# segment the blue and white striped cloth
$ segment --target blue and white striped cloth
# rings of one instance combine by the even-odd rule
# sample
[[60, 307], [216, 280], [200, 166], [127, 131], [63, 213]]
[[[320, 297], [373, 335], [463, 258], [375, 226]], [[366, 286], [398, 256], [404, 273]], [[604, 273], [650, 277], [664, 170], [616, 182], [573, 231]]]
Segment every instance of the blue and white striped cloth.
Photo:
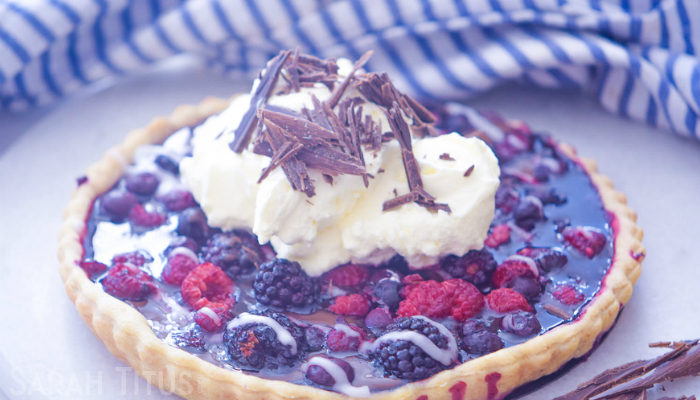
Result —
[[196, 53], [206, 58], [211, 66], [238, 76], [249, 76], [280, 49], [300, 46], [303, 51], [325, 57], [347, 56], [355, 59], [369, 49], [376, 51], [368, 65], [371, 70], [388, 71], [399, 87], [423, 98], [458, 99], [477, 94], [510, 79], [548, 88], [578, 88], [595, 93], [606, 110], [696, 138], [700, 137], [700, 60], [696, 49], [700, 48], [700, 0], [203, 0], [0, 0], [0, 108], [19, 109], [50, 102], [104, 77], [125, 74], [180, 53]]

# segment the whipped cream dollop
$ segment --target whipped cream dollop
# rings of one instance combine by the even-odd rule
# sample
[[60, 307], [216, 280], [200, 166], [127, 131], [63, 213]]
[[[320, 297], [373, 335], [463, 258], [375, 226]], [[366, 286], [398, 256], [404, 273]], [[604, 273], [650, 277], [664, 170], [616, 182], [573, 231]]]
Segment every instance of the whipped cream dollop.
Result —
[[[383, 212], [383, 202], [410, 192], [398, 140], [384, 142], [379, 150], [362, 149], [367, 173], [372, 176], [366, 188], [362, 176], [343, 174], [333, 177], [333, 183], [326, 182], [319, 171], [308, 169], [315, 186], [315, 195], [311, 197], [293, 189], [282, 168], [274, 168], [262, 182], [258, 183], [262, 170], [270, 164], [270, 157], [253, 153], [253, 144], [238, 154], [229, 147], [234, 137], [234, 132], [250, 105], [251, 95], [239, 95], [224, 112], [210, 118], [194, 130], [192, 156], [182, 160], [180, 167], [183, 181], [201, 206], [211, 226], [224, 229], [251, 228], [261, 243], [270, 242], [280, 257], [299, 262], [308, 275], [317, 276], [339, 265], [349, 262], [379, 264], [398, 254], [403, 255], [414, 269], [434, 265], [440, 257], [450, 254], [461, 255], [472, 249], [482, 248], [494, 213], [494, 197], [500, 181], [498, 161], [489, 147], [478, 138], [466, 138], [456, 133], [424, 138], [411, 137], [412, 148], [426, 192], [435, 197], [435, 202], [447, 204], [452, 212], [431, 210], [413, 202]], [[312, 95], [322, 101], [329, 99], [332, 93], [325, 84], [318, 83], [284, 95], [276, 87], [265, 103], [301, 113], [304, 108], [313, 109]], [[386, 132], [390, 130], [384, 108], [367, 101], [362, 106], [364, 115], [369, 115]], [[352, 63], [341, 58], [338, 62], [338, 84], [352, 71]], [[350, 84], [342, 98], [363, 97]], [[404, 116], [410, 127], [412, 121]]]

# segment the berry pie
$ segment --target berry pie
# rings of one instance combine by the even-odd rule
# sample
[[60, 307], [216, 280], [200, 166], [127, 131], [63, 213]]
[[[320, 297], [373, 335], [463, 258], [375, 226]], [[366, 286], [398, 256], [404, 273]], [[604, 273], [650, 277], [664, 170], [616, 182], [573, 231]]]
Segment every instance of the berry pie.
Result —
[[566, 364], [591, 352], [629, 299], [645, 254], [635, 214], [591, 161], [577, 157], [572, 148], [528, 128], [525, 124], [455, 103], [420, 103], [396, 89], [386, 74], [363, 71], [369, 53], [356, 62], [319, 59], [296, 51], [282, 51], [261, 71], [250, 93], [178, 108], [173, 115], [130, 133], [122, 144], [112, 149], [81, 178], [66, 211], [60, 239], [61, 274], [68, 294], [88, 326], [114, 354], [155, 385], [189, 399], [335, 399], [352, 398], [436, 400], [441, 399], [481, 400], [502, 399], [524, 385], [562, 369]]

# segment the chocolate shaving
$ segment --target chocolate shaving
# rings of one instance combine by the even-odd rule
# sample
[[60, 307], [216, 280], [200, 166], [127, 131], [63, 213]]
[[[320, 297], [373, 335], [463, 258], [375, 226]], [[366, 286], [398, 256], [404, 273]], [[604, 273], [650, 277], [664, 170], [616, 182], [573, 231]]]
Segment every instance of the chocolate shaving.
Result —
[[251, 98], [250, 105], [240, 122], [234, 133], [234, 138], [229, 147], [236, 153], [242, 152], [248, 145], [250, 141], [256, 121], [257, 111], [265, 102], [276, 81], [282, 67], [291, 53], [291, 50], [281, 51], [279, 55], [272, 59], [266, 73], [260, 77], [260, 82]]
[[402, 205], [417, 201], [419, 198], [417, 194], [411, 191], [410, 193], [400, 196], [394, 198], [386, 201], [383, 204], [383, 211], [387, 211], [398, 207]]
[[342, 96], [353, 79], [356, 72], [364, 66], [372, 55], [373, 51], [370, 50], [363, 55], [360, 59], [355, 62], [353, 69], [343, 81], [333, 92], [327, 102], [330, 108], [335, 108], [339, 100]]
[[[648, 360], [640, 360], [607, 370], [589, 381], [582, 384], [574, 391], [554, 400], [584, 400], [593, 399], [597, 400], [608, 399], [622, 400], [633, 399], [645, 399], [647, 390], [656, 384], [683, 377], [700, 375], [700, 347], [697, 340], [692, 341], [668, 343], [668, 347], [673, 348], [669, 352], [656, 358]], [[656, 343], [651, 347], [658, 347], [662, 344]]]
[[285, 134], [291, 137], [295, 140], [311, 145], [325, 144], [327, 140], [337, 140], [338, 138], [335, 133], [317, 124], [305, 119], [264, 109], [258, 110], [258, 118], [260, 118], [266, 123], [272, 123], [282, 128]]
[[571, 319], [573, 316], [571, 313], [557, 307], [549, 304], [546, 304], [542, 307], [549, 313], [557, 317], [567, 320]]
[[[285, 173], [293, 189], [303, 192], [309, 197], [315, 196], [315, 189], [309, 175], [305, 164], [298, 159], [295, 154], [286, 161], [280, 164]], [[285, 140], [285, 135], [281, 128], [273, 123], [266, 124], [265, 134], [273, 151], [278, 151], [283, 147]]]
[[[387, 118], [394, 137], [396, 137], [400, 144], [402, 152], [402, 159], [408, 183], [410, 194], [416, 203], [432, 211], [442, 210], [450, 213], [452, 209], [446, 204], [438, 204], [434, 202], [435, 198], [426, 192], [423, 186], [419, 168], [411, 147], [411, 138], [409, 129], [399, 109], [398, 103], [394, 102], [391, 108], [387, 113]], [[386, 210], [394, 208], [406, 203], [393, 204], [388, 202], [396, 202], [395, 198], [384, 203], [383, 209]]]
[[465, 177], [469, 177], [472, 173], [475, 168], [475, 165], [472, 165], [465, 171], [464, 176]]
[[455, 161], [455, 159], [450, 156], [449, 153], [444, 153], [439, 156], [439, 159], [444, 160], [451, 161]]

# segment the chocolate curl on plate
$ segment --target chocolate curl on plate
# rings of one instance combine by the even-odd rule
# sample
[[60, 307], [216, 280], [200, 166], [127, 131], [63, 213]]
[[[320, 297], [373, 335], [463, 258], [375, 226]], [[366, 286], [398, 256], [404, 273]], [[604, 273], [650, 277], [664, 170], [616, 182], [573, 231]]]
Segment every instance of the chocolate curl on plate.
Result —
[[[683, 377], [700, 375], [700, 347], [697, 340], [671, 343], [664, 343], [672, 350], [665, 354], [653, 359], [636, 361], [607, 370], [589, 381], [582, 384], [574, 391], [553, 400], [617, 400], [642, 399], [646, 398], [646, 391], [656, 384]], [[665, 344], [652, 344], [651, 347], [658, 347]], [[690, 399], [694, 399], [693, 395]]]

